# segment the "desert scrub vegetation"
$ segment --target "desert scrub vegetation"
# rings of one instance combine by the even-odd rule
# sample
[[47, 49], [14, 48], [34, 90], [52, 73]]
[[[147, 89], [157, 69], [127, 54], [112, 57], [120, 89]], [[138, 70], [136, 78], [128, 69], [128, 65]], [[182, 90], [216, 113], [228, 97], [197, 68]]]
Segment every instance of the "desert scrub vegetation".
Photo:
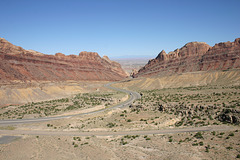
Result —
[[13, 105], [7, 106], [2, 108], [0, 112], [0, 119], [20, 119], [28, 117], [28, 116], [37, 118], [38, 117], [44, 117], [54, 115], [65, 112], [72, 111], [72, 110], [85, 109], [100, 105], [102, 105], [106, 107], [108, 107], [115, 104], [119, 102], [124, 95], [122, 93], [116, 92], [113, 92], [109, 93], [88, 93], [76, 94], [75, 96], [67, 98], [64, 98], [53, 100], [38, 102], [32, 102], [27, 104], [21, 105]]
[[[135, 139], [141, 137], [138, 135], [127, 135], [123, 137], [120, 139], [120, 145], [125, 145], [131, 143], [129, 142]], [[145, 140], [147, 137], [148, 136], [144, 136]], [[150, 140], [150, 139], [151, 138], [147, 139]]]
[[174, 115], [182, 120], [175, 123], [175, 127], [186, 126], [201, 126], [214, 125], [218, 125], [222, 123], [227, 123], [239, 125], [240, 121], [240, 86], [198, 86], [196, 87], [172, 88], [165, 89], [149, 90], [141, 91], [142, 96], [141, 99], [135, 101], [133, 105], [131, 105], [131, 112], [136, 112], [137, 114], [141, 111], [151, 110]]
[[[77, 148], [81, 146], [87, 145], [90, 143], [85, 141], [90, 139], [90, 137], [86, 137], [85, 140], [82, 141], [80, 137], [73, 137], [72, 146], [75, 148]], [[83, 142], [84, 141], [86, 142]]]
[[[229, 155], [230, 155], [235, 158], [239, 153], [240, 139], [240, 134], [236, 135], [236, 133], [239, 131], [237, 130], [233, 131], [220, 131], [204, 132], [186, 133], [174, 134], [171, 136], [166, 136], [165, 140], [169, 143], [173, 143], [178, 142], [177, 144], [184, 147], [187, 146], [197, 148], [197, 150], [201, 152], [211, 159], [217, 159], [214, 157], [220, 153], [224, 153], [226, 157], [222, 157], [221, 159], [229, 159]], [[230, 135], [232, 135], [232, 133], [235, 133], [235, 135], [230, 137], [231, 138], [226, 138]]]

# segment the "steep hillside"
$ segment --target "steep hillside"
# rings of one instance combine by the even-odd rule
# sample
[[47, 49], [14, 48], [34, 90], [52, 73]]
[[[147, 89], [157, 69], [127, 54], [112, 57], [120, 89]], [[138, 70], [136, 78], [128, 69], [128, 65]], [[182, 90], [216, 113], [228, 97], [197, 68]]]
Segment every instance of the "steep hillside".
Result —
[[158, 56], [154, 59], [149, 61], [145, 66], [138, 71], [138, 73], [134, 74], [133, 77], [149, 77], [159, 75], [169, 75], [177, 73], [191, 72], [198, 71], [207, 71], [222, 70], [226, 70], [236, 68], [240, 68], [240, 37], [233, 42], [219, 43], [212, 47], [207, 44], [203, 42], [191, 42], [187, 44], [181, 48], [167, 54], [164, 50], [160, 52]]
[[26, 50], [18, 46], [14, 45], [2, 38], [0, 38], [0, 82], [6, 82], [15, 80], [26, 81], [62, 81], [71, 80], [80, 81], [84, 80], [91, 81], [115, 81], [123, 79], [127, 76], [126, 74], [119, 64], [110, 60], [106, 57], [102, 58], [95, 52], [82, 52], [78, 55], [72, 55], [66, 56], [61, 53], [57, 53], [54, 55], [47, 55], [31, 50]]
[[121, 83], [115, 84], [116, 87], [128, 89], [133, 90], [152, 90], [156, 89], [173, 88], [185, 87], [200, 86], [212, 85], [223, 86], [239, 86], [240, 84], [240, 69], [231, 69], [233, 70], [225, 71], [208, 71], [190, 72], [181, 74], [177, 74], [161, 76], [137, 78], [130, 81], [126, 81]]

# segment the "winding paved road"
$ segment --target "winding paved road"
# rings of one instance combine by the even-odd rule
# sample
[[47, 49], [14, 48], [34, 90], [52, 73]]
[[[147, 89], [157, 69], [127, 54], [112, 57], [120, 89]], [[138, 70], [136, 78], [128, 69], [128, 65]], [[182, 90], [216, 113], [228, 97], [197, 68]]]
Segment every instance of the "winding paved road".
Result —
[[106, 88], [121, 92], [128, 94], [130, 97], [125, 101], [112, 107], [99, 110], [89, 112], [85, 113], [76, 114], [63, 116], [47, 117], [42, 118], [28, 119], [23, 119], [5, 120], [0, 120], [0, 125], [7, 125], [20, 124], [29, 123], [40, 122], [54, 120], [66, 118], [70, 118], [74, 116], [86, 115], [91, 114], [102, 112], [104, 111], [113, 109], [118, 108], [126, 107], [132, 104], [134, 100], [141, 98], [140, 94], [136, 92], [122, 89], [117, 88], [110, 86], [118, 82], [113, 82], [104, 85]]
[[[0, 137], [0, 142], [2, 141], [6, 141], [6, 136], [9, 140], [9, 136], [26, 134], [24, 135], [36, 135], [65, 136], [93, 136], [91, 135], [98, 136], [103, 136], [124, 135], [139, 135], [160, 134], [179, 133], [190, 132], [211, 131], [223, 131], [232, 130], [236, 129], [234, 127], [224, 126], [208, 126], [210, 127], [206, 127], [184, 128], [175, 128], [171, 129], [153, 130], [130, 131], [126, 131], [108, 132], [105, 131], [101, 132], [83, 132], [61, 131], [53, 131], [31, 130], [0, 130], [0, 135], [8, 135], [1, 138]], [[129, 95], [129, 99], [115, 106], [108, 108], [100, 110], [84, 113], [72, 115], [62, 116], [53, 117], [49, 117], [33, 119], [26, 119], [6, 120], [2, 120], [0, 121], [0, 125], [10, 125], [26, 123], [30, 123], [46, 121], [67, 118], [75, 116], [91, 114], [113, 109], [118, 108], [126, 107], [132, 104], [133, 101], [141, 97], [139, 93], [127, 90], [117, 88], [110, 86], [113, 84], [118, 82], [113, 82], [105, 85], [105, 87], [114, 90], [121, 92], [127, 93]]]

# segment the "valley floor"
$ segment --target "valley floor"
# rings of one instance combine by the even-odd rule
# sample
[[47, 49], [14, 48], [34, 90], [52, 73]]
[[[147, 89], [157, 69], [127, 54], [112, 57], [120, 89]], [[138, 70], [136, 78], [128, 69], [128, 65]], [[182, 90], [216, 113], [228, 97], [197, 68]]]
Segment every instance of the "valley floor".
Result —
[[[239, 71], [222, 72], [206, 73], [199, 75], [199, 82], [202, 84], [195, 85], [186, 80], [184, 85], [174, 85], [173, 77], [169, 77], [171, 86], [166, 85], [158, 86], [155, 82], [162, 82], [165, 77], [153, 79], [139, 79], [127, 81], [113, 85], [121, 88], [137, 90], [142, 95], [141, 99], [137, 100], [129, 107], [111, 110], [99, 113], [82, 116], [76, 116], [69, 118], [36, 123], [13, 125], [0, 125], [0, 131], [2, 138], [7, 135], [18, 136], [15, 138], [10, 138], [9, 143], [0, 144], [0, 159], [92, 159], [112, 159], [117, 160], [128, 159], [178, 159], [182, 160], [203, 159], [236, 159], [240, 158], [240, 128], [239, 124], [240, 112], [240, 96]], [[63, 114], [67, 107], [72, 106], [69, 113], [93, 108], [91, 106], [109, 106], [126, 100], [126, 95], [118, 92], [104, 90], [100, 90], [99, 93], [95, 92], [84, 94], [80, 94], [64, 99], [57, 100], [52, 102], [46, 101], [35, 103], [21, 108], [22, 105], [16, 105], [1, 111], [1, 118], [11, 119], [15, 116], [24, 118], [46, 116], [44, 113], [51, 115]], [[54, 112], [46, 107], [57, 106], [55, 109], [61, 109]], [[180, 80], [185, 78], [181, 76], [192, 76], [189, 74], [184, 75], [180, 75]], [[206, 82], [200, 81], [204, 76]], [[228, 81], [224, 81], [227, 75]], [[28, 112], [23, 112], [25, 108]], [[5, 114], [7, 110], [12, 110]], [[149, 89], [145, 88], [147, 84]]]

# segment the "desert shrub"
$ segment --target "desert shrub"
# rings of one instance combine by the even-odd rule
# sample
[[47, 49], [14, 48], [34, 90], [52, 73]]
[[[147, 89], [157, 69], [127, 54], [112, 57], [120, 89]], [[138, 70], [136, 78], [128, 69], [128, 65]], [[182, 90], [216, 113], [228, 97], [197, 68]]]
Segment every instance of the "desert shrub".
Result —
[[233, 149], [231, 146], [229, 146], [227, 147], [225, 148], [229, 150]]
[[240, 158], [240, 154], [239, 153], [236, 157], [236, 158]]
[[74, 146], [75, 148], [79, 146], [77, 145], [76, 143]]
[[198, 132], [193, 136], [198, 139], [203, 139], [202, 133], [201, 132]]
[[210, 145], [206, 146], [205, 147], [206, 150], [204, 151], [208, 153], [210, 148]]
[[107, 126], [110, 128], [114, 127], [116, 124], [111, 122], [106, 125]]
[[128, 118], [127, 122], [131, 122], [133, 120], [129, 119]]
[[230, 133], [229, 136], [234, 136], [234, 133]]
[[178, 121], [180, 122], [176, 122], [175, 125], [177, 127], [181, 126], [183, 123], [183, 121]]

